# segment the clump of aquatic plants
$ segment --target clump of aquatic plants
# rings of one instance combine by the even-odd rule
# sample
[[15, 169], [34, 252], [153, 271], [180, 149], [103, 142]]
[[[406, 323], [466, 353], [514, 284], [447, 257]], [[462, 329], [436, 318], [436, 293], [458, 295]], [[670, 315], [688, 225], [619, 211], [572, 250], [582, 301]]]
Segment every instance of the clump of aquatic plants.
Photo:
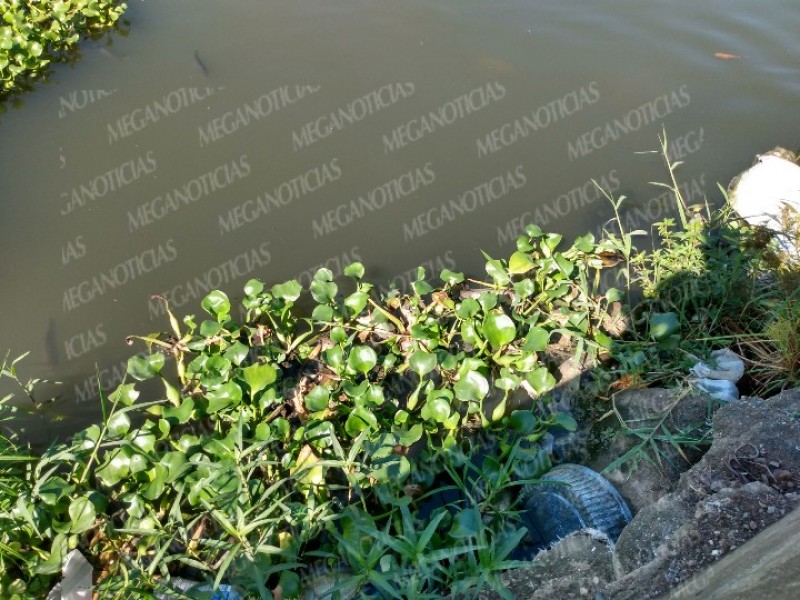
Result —
[[51, 62], [61, 60], [74, 48], [82, 35], [89, 36], [94, 35], [115, 25], [126, 8], [125, 4], [116, 0], [43, 0], [36, 2], [25, 0], [4, 0], [2, 7], [2, 20], [0, 24], [0, 99], [10, 93], [20, 91], [31, 81], [45, 75]]
[[[558, 359], [576, 355], [581, 361], [596, 358], [612, 342], [601, 327], [610, 297], [596, 292], [608, 245], [585, 235], [563, 250], [562, 237], [530, 225], [508, 261], [486, 257], [487, 281], [477, 281], [445, 269], [436, 288], [421, 268], [409, 294], [377, 297], [359, 262], [349, 266], [340, 282], [325, 268], [317, 272], [307, 291], [295, 280], [267, 287], [255, 279], [245, 284], [240, 323], [227, 295], [213, 290], [201, 303], [207, 318], [169, 316], [170, 332], [135, 338], [148, 349], [128, 361], [129, 380], [103, 400], [104, 419], [30, 462], [10, 456], [18, 479], [0, 505], [6, 539], [0, 544], [4, 586], [13, 586], [19, 597], [34, 597], [58, 576], [63, 557], [77, 547], [93, 562], [101, 597], [147, 597], [158, 591], [181, 595], [171, 581], [178, 575], [218, 587], [223, 581], [256, 598], [292, 598], [311, 587], [316, 598], [333, 588], [352, 595], [372, 590], [384, 597], [433, 597], [500, 585], [498, 573], [517, 564], [509, 557], [526, 533], [517, 516], [522, 487], [549, 467], [549, 458], [537, 442], [553, 427], [575, 427], [570, 416], [547, 410]], [[299, 311], [297, 304], [311, 300], [313, 311]]]

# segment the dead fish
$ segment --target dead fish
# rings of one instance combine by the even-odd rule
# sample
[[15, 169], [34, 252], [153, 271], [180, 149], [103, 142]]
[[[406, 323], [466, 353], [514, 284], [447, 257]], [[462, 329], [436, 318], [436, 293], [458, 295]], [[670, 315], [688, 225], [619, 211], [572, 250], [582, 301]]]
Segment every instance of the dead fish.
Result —
[[197, 64], [201, 70], [204, 76], [208, 77], [209, 73], [209, 69], [201, 58], [198, 50], [194, 50], [194, 58]]

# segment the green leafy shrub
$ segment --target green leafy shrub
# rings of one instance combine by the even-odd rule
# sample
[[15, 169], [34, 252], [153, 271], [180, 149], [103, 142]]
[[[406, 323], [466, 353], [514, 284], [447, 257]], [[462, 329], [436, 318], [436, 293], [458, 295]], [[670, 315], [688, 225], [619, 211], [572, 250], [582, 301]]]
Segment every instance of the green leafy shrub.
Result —
[[45, 74], [51, 62], [62, 60], [68, 52], [74, 48], [81, 35], [93, 35], [114, 26], [126, 8], [125, 4], [116, 0], [4, 0], [2, 7], [2, 19], [0, 29], [0, 100], [7, 94], [22, 90], [28, 82]]
[[[548, 468], [548, 457], [537, 443], [550, 427], [575, 427], [571, 418], [546, 410], [550, 391], [557, 385], [553, 349], [557, 341], [561, 356], [596, 357], [611, 342], [600, 326], [608, 300], [596, 292], [605, 246], [587, 235], [561, 251], [562, 238], [530, 226], [508, 261], [486, 257], [487, 281], [477, 281], [445, 269], [440, 287], [434, 289], [420, 269], [411, 294], [376, 298], [359, 262], [345, 269], [345, 281], [335, 281], [330, 270], [320, 269], [306, 291], [295, 280], [268, 287], [253, 279], [244, 288], [240, 323], [226, 293], [214, 290], [200, 303], [209, 318], [179, 320], [168, 310], [171, 332], [139, 338], [149, 350], [128, 360], [130, 378], [104, 401], [105, 419], [45, 453], [23, 473], [16, 506], [0, 516], [16, 520], [15, 547], [27, 560], [8, 564], [7, 577], [27, 586], [38, 577], [56, 575], [66, 550], [76, 546], [89, 555], [101, 577], [98, 589], [107, 596], [167, 589], [174, 574], [236, 585], [259, 598], [292, 597], [309, 577], [309, 566], [343, 569], [355, 589], [369, 584], [389, 593], [439, 594], [497, 583], [497, 572], [514, 564], [508, 557], [525, 533], [515, 517], [521, 486]], [[388, 573], [418, 564], [422, 552], [430, 568], [395, 584]], [[141, 400], [138, 381], [161, 380], [161, 396]], [[427, 501], [444, 489], [461, 490], [448, 506], [433, 506]], [[301, 312], [296, 304], [311, 301], [313, 309]]]

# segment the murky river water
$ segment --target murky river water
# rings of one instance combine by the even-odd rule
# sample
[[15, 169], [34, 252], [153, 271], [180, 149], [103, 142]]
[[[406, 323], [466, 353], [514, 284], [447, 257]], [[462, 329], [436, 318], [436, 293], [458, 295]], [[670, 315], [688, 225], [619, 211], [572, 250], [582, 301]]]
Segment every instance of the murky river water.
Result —
[[167, 322], [152, 293], [165, 293], [177, 313], [197, 312], [206, 290], [220, 287], [234, 297], [251, 276], [275, 283], [295, 277], [305, 284], [320, 265], [339, 273], [349, 262], [361, 260], [373, 282], [405, 289], [418, 264], [435, 276], [443, 267], [482, 273], [481, 249], [500, 257], [511, 253], [515, 237], [529, 221], [571, 236], [601, 227], [611, 211], [590, 180], [627, 197], [627, 225], [644, 228], [671, 212], [671, 202], [650, 182], [667, 178], [660, 157], [636, 153], [655, 149], [665, 126], [674, 158], [687, 161], [678, 173], [692, 202], [721, 200], [716, 187], [749, 165], [754, 154], [780, 144], [794, 149], [800, 141], [800, 46], [797, 1], [588, 1], [286, 0], [130, 0], [128, 33], [85, 46], [80, 61], [57, 69], [52, 79], [0, 117], [0, 348], [32, 352], [22, 371], [60, 380], [59, 399], [32, 422], [28, 436], [41, 443], [98, 416], [97, 387], [112, 389], [124, 373], [127, 334], [166, 329]]

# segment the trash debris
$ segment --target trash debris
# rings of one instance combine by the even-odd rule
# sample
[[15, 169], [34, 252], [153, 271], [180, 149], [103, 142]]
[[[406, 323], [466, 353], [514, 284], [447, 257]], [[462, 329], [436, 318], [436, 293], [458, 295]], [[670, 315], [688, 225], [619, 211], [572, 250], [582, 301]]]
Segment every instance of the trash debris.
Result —
[[739, 60], [743, 56], [735, 54], [723, 52], [716, 52], [713, 57], [723, 60]]
[[728, 349], [721, 349], [711, 353], [712, 366], [701, 361], [695, 364], [690, 370], [695, 379], [690, 380], [694, 385], [710, 396], [723, 402], [728, 403], [739, 399], [740, 395], [736, 384], [744, 374], [744, 362], [735, 353]]
[[522, 513], [523, 519], [532, 537], [538, 543], [534, 550], [542, 549], [576, 531], [583, 529], [596, 530], [614, 542], [632, 517], [629, 507], [611, 483], [600, 474], [585, 466], [576, 464], [561, 464], [544, 475], [539, 482], [525, 486], [524, 491], [527, 497], [525, 503], [527, 510]]
[[744, 363], [741, 358], [729, 349], [726, 348], [712, 352], [711, 356], [715, 365], [710, 366], [703, 362], [699, 362], [691, 368], [691, 372], [697, 377], [701, 379], [727, 380], [736, 383], [743, 377], [745, 368]]
[[796, 214], [800, 213], [800, 166], [793, 160], [797, 159], [792, 153], [781, 148], [776, 148], [769, 152], [758, 156], [753, 166], [736, 177], [729, 186], [729, 201], [734, 210], [751, 225], [764, 227], [778, 233], [776, 239], [784, 251], [796, 257], [799, 251], [797, 241], [786, 235], [785, 211], [790, 210]]
[[47, 600], [92, 600], [92, 582], [93, 570], [91, 565], [78, 549], [71, 551], [64, 560], [62, 568], [62, 581], [55, 586], [47, 596]]
[[[209, 592], [213, 591], [213, 595], [210, 600], [242, 600], [241, 594], [231, 586], [226, 584], [222, 584], [214, 590], [211, 585], [200, 582], [178, 577], [171, 577], [170, 584], [175, 588], [185, 592], [190, 591]], [[170, 600], [170, 596], [162, 593], [155, 596], [160, 600]]]

